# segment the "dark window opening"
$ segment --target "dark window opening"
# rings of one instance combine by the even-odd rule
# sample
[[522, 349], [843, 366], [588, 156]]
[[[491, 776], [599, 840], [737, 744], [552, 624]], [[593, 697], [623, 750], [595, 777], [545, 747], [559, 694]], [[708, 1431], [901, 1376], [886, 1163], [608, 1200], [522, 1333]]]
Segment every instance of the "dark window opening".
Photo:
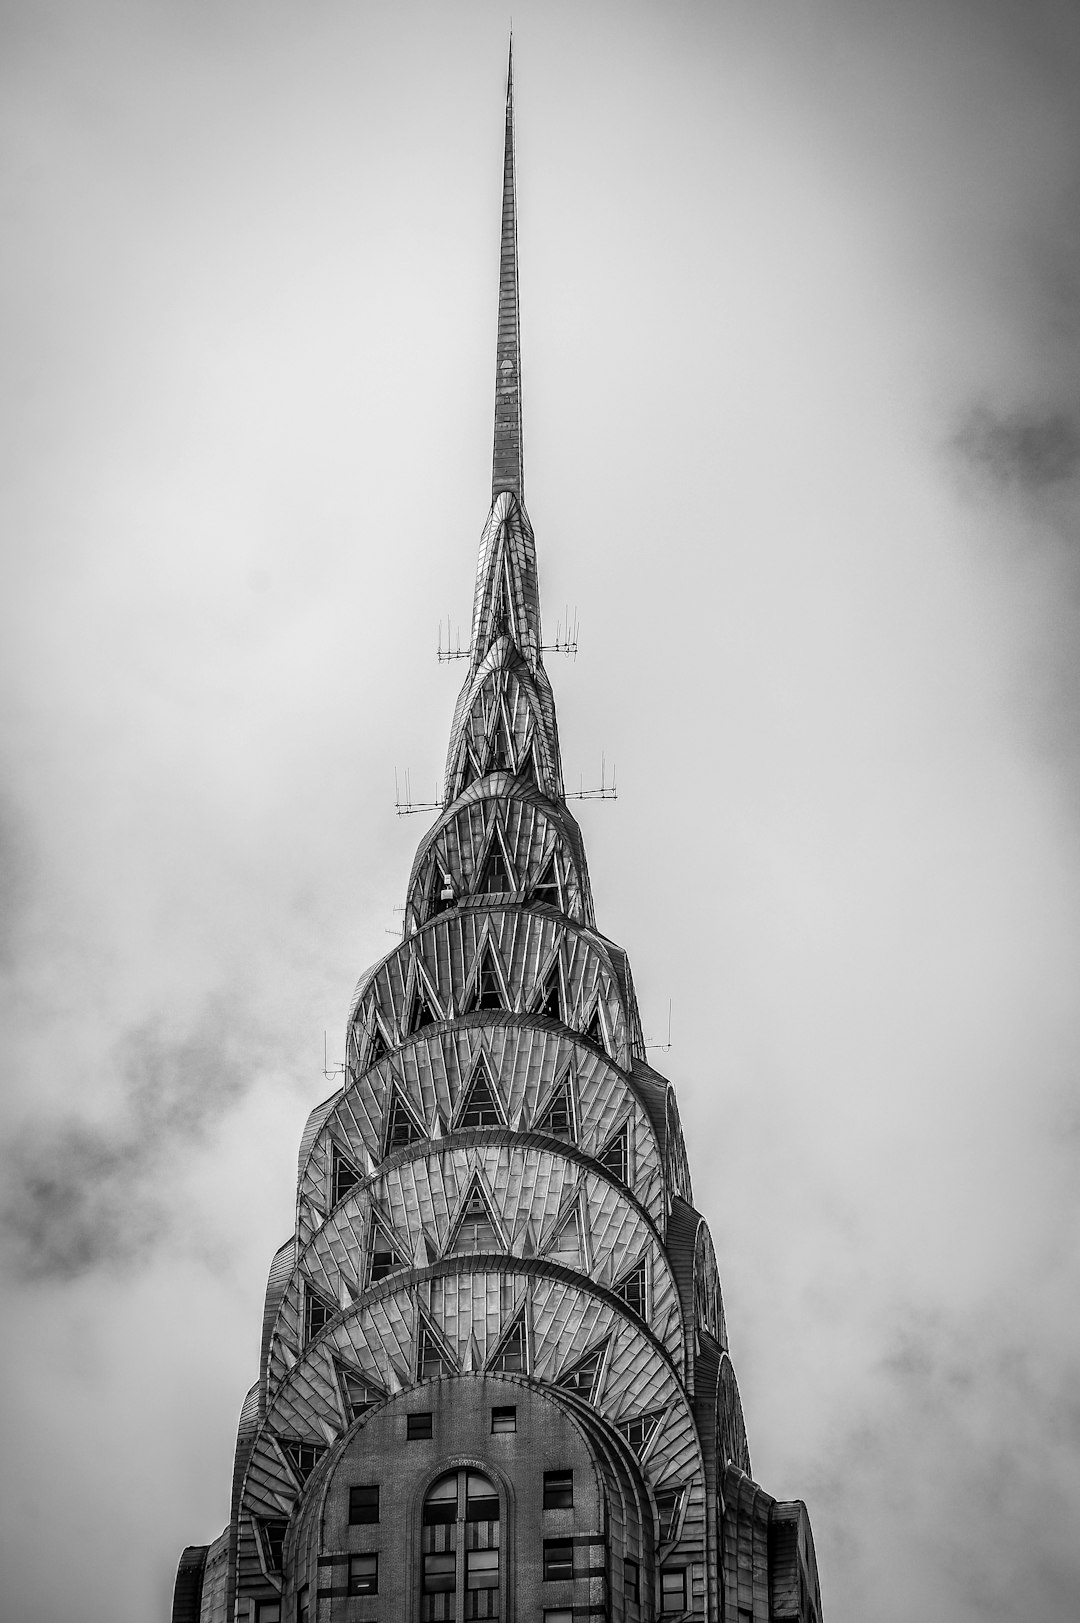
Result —
[[532, 900], [543, 902], [558, 908], [561, 904], [557, 874], [555, 869], [554, 858], [550, 858], [541, 874], [533, 886], [530, 895]]
[[283, 1546], [288, 1527], [287, 1519], [272, 1518], [261, 1522], [261, 1528], [266, 1564], [269, 1570], [279, 1573], [282, 1569], [283, 1557]]
[[[452, 1551], [427, 1553], [424, 1557], [423, 1586], [424, 1594], [435, 1594], [454, 1591], [456, 1584], [456, 1553]], [[453, 1616], [452, 1612], [443, 1615]]]
[[334, 1145], [333, 1152], [333, 1181], [332, 1198], [334, 1205], [345, 1197], [361, 1180], [361, 1175], [357, 1166]]
[[491, 1409], [491, 1430], [492, 1434], [503, 1433], [516, 1433], [516, 1406], [498, 1406]]
[[505, 893], [511, 892], [514, 888], [504, 854], [498, 844], [494, 843], [489, 852], [484, 868], [480, 886], [481, 891], [488, 894]]
[[623, 1574], [623, 1590], [624, 1600], [636, 1604], [640, 1602], [640, 1572], [638, 1562], [628, 1559], [624, 1561]]
[[380, 1518], [380, 1486], [375, 1484], [351, 1486], [349, 1492], [349, 1525], [356, 1525], [378, 1523]]
[[619, 1423], [618, 1429], [626, 1439], [633, 1452], [640, 1457], [644, 1452], [658, 1427], [663, 1411], [656, 1411], [651, 1413], [639, 1416], [627, 1421]]
[[523, 1372], [527, 1366], [526, 1331], [524, 1313], [521, 1313], [505, 1334], [494, 1355], [489, 1366], [493, 1370], [504, 1372]]
[[607, 1343], [606, 1342], [589, 1352], [560, 1376], [557, 1385], [574, 1391], [591, 1403], [594, 1399], [594, 1394], [601, 1368]]
[[386, 1143], [386, 1154], [420, 1140], [425, 1135], [395, 1090], [392, 1096], [387, 1122]]
[[305, 1584], [298, 1592], [296, 1614], [298, 1623], [310, 1623], [309, 1596], [309, 1586]]
[[606, 1051], [606, 1042], [600, 1012], [599, 999], [593, 1010], [592, 1015], [585, 1028], [584, 1035], [588, 1040]]
[[282, 1448], [291, 1467], [301, 1484], [306, 1483], [307, 1479], [326, 1451], [325, 1446], [301, 1441], [282, 1441]]
[[377, 1020], [373, 1018], [369, 1037], [365, 1068], [371, 1067], [387, 1054], [388, 1048], [380, 1026]]
[[372, 1229], [369, 1268], [369, 1279], [371, 1283], [376, 1283], [397, 1269], [406, 1265], [406, 1260], [399, 1252], [385, 1232], [379, 1225], [375, 1224]]
[[683, 1494], [682, 1487], [670, 1489], [659, 1489], [656, 1494], [656, 1500], [660, 1530], [660, 1541], [664, 1542], [676, 1538]]
[[378, 1594], [378, 1554], [360, 1554], [349, 1556], [348, 1591], [349, 1596]]
[[411, 1015], [408, 1024], [408, 1033], [412, 1034], [437, 1021], [439, 1017], [422, 988], [418, 986], [414, 994]]
[[257, 1623], [281, 1623], [281, 1604], [279, 1599], [259, 1601], [256, 1604], [256, 1617]]
[[502, 1119], [493, 1091], [492, 1084], [485, 1067], [481, 1064], [475, 1072], [469, 1085], [457, 1124], [461, 1128], [493, 1127], [502, 1126]]
[[422, 1412], [407, 1415], [407, 1428], [406, 1432], [407, 1440], [420, 1440], [431, 1439], [433, 1435], [432, 1418], [432, 1412]]
[[339, 1367], [338, 1373], [344, 1397], [352, 1418], [355, 1419], [384, 1398], [385, 1394], [381, 1389], [371, 1384], [354, 1372]]
[[686, 1572], [684, 1568], [664, 1568], [661, 1573], [661, 1613], [672, 1613], [684, 1611], [687, 1605]]
[[628, 1183], [628, 1123], [621, 1128], [601, 1151], [598, 1157], [599, 1164], [613, 1176], [625, 1185]]
[[451, 1250], [454, 1254], [471, 1253], [486, 1251], [500, 1251], [502, 1247], [486, 1201], [478, 1185], [473, 1184], [456, 1229]]
[[644, 1320], [646, 1316], [646, 1271], [644, 1259], [613, 1285], [613, 1292], [635, 1315]]
[[474, 1006], [477, 1010], [490, 1009], [502, 1009], [504, 1005], [500, 980], [489, 948], [485, 948], [481, 963], [474, 996]]
[[543, 1492], [543, 1509], [559, 1509], [572, 1508], [574, 1503], [573, 1490], [573, 1471], [549, 1471], [544, 1473]]
[[306, 1293], [305, 1316], [305, 1339], [310, 1340], [316, 1336], [337, 1313], [337, 1307], [308, 1289]]
[[421, 1322], [417, 1345], [417, 1379], [423, 1380], [452, 1372], [453, 1367], [446, 1354], [445, 1350], [437, 1337], [426, 1323]]
[[564, 1081], [553, 1093], [546, 1108], [533, 1125], [535, 1130], [568, 1140], [574, 1139], [574, 1126], [572, 1102], [569, 1084]]
[[545, 1540], [543, 1547], [543, 1579], [549, 1581], [573, 1579], [573, 1543], [566, 1540]]

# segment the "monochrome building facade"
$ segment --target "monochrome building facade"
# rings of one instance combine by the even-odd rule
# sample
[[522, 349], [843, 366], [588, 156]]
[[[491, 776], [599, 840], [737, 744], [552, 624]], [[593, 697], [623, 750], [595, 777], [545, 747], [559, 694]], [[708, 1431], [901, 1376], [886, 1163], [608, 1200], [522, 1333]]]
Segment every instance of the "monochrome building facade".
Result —
[[523, 497], [512, 88], [507, 93], [492, 504], [481, 539], [468, 665], [452, 724], [442, 808], [412, 863], [401, 943], [360, 980], [349, 1015], [344, 1086], [312, 1113], [301, 1143], [295, 1229], [269, 1270], [259, 1373], [240, 1414], [229, 1526], [212, 1545], [185, 1550], [176, 1581], [172, 1623], [451, 1623], [474, 1619], [559, 1623], [594, 1619], [821, 1623], [813, 1540], [803, 1504], [773, 1500], [753, 1479], [712, 1241], [694, 1202], [677, 1104], [671, 1085], [647, 1062], [627, 955], [597, 930], [582, 836], [565, 798], [554, 704], [543, 661], [534, 541]]

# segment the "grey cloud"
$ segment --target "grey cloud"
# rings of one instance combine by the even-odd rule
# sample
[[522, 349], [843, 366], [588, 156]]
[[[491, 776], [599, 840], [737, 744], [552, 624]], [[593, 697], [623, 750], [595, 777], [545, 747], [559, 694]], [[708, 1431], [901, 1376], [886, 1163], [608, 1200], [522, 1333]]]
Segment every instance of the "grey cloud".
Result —
[[114, 1075], [120, 1086], [120, 1102], [112, 1117], [103, 1123], [70, 1118], [59, 1122], [28, 1121], [4, 1149], [6, 1195], [0, 1210], [0, 1243], [15, 1271], [26, 1280], [71, 1279], [100, 1268], [128, 1269], [146, 1260], [172, 1228], [171, 1185], [162, 1175], [170, 1158], [200, 1139], [244, 1091], [247, 1075], [238, 1058], [238, 1035], [219, 1008], [212, 1008], [191, 1036], [171, 1038], [158, 1020], [130, 1030], [114, 1048]]
[[967, 461], [1003, 483], [1015, 483], [1034, 491], [1071, 479], [1080, 464], [1080, 426], [1075, 415], [1060, 410], [1041, 413], [1018, 411], [1005, 415], [997, 414], [985, 406], [972, 408], [955, 436], [955, 446]]

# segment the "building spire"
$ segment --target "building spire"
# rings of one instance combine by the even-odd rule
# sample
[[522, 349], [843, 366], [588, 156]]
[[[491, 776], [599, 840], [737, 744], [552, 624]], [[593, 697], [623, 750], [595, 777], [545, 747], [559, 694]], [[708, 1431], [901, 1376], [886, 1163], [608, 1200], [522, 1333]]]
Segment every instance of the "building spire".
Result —
[[517, 237], [513, 103], [512, 35], [509, 53], [506, 108], [495, 401], [492, 496], [493, 502], [502, 491], [510, 491], [523, 503], [523, 473]]

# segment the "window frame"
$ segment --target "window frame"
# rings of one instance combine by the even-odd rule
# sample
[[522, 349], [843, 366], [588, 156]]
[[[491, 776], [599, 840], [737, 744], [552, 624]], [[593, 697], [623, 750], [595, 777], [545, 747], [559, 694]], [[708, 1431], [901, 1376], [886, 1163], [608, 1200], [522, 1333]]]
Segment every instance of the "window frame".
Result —
[[[348, 1559], [347, 1586], [347, 1594], [350, 1598], [379, 1594], [379, 1551], [365, 1551], [363, 1552], [350, 1552]], [[370, 1574], [359, 1573], [359, 1563], [373, 1563]], [[362, 1588], [356, 1586], [361, 1578], [370, 1578], [374, 1582]]]
[[[433, 1411], [419, 1411], [406, 1414], [406, 1441], [433, 1440]], [[426, 1421], [426, 1430], [422, 1425]]]
[[[543, 1510], [574, 1509], [574, 1472], [571, 1468], [543, 1472]], [[556, 1497], [560, 1492], [569, 1496], [565, 1499]]]
[[[348, 1526], [377, 1525], [380, 1520], [381, 1501], [380, 1484], [352, 1484], [349, 1488], [349, 1511]], [[363, 1506], [358, 1495], [374, 1493], [374, 1499]], [[374, 1515], [366, 1514], [358, 1514], [358, 1510], [374, 1508]]]

